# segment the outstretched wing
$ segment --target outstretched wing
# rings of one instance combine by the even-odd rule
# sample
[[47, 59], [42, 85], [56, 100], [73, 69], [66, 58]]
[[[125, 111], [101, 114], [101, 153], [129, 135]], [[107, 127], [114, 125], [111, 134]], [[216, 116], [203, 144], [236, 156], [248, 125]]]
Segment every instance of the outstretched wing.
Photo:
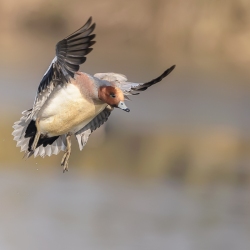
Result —
[[81, 151], [86, 144], [91, 133], [98, 128], [107, 121], [113, 109], [112, 107], [108, 106], [92, 120], [85, 126], [82, 129], [75, 133], [79, 146], [79, 147]]
[[52, 61], [48, 69], [44, 75], [39, 85], [32, 112], [31, 117], [35, 119], [36, 114], [40, 109], [51, 93], [56, 86], [65, 84], [70, 81], [70, 78], [73, 78], [75, 73], [79, 70], [81, 64], [86, 61], [86, 55], [92, 51], [92, 48], [89, 48], [96, 42], [92, 40], [96, 37], [92, 33], [95, 27], [95, 23], [91, 25], [93, 19], [90, 17], [84, 26], [79, 29], [64, 39], [57, 43], [56, 48], [56, 56]]
[[147, 89], [149, 87], [159, 82], [169, 74], [172, 72], [175, 67], [175, 65], [173, 65], [165, 71], [158, 77], [148, 82], [144, 83], [139, 83], [127, 82], [127, 77], [121, 74], [111, 73], [98, 73], [94, 75], [96, 77], [102, 80], [105, 80], [110, 82], [119, 88], [123, 91], [124, 95], [135, 95], [140, 94], [136, 91], [143, 91]]

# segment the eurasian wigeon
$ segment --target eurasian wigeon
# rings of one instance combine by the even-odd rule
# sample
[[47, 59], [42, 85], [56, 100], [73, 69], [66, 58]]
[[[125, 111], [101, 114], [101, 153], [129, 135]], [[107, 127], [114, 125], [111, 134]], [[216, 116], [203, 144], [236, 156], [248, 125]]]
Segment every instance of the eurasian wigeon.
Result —
[[39, 86], [32, 109], [22, 112], [23, 115], [20, 120], [14, 123], [14, 130], [13, 135], [18, 147], [21, 147], [21, 152], [24, 151], [26, 157], [35, 156], [50, 156], [53, 154], [57, 155], [61, 151], [65, 151], [61, 163], [63, 167], [63, 172], [68, 171], [68, 164], [71, 151], [71, 137], [74, 133], [76, 137], [81, 151], [85, 145], [91, 133], [103, 124], [108, 118], [114, 108], [119, 108], [128, 112], [130, 111], [124, 101], [130, 95], [140, 94], [136, 91], [144, 91], [149, 87], [159, 82], [171, 72], [175, 67], [175, 65], [169, 68], [162, 74], [158, 77], [146, 83], [138, 83], [128, 82], [125, 75], [114, 73], [98, 73], [93, 76], [79, 71], [79, 65], [85, 62], [87, 54], [92, 51], [91, 45], [95, 44], [93, 31], [95, 27], [95, 23], [91, 24], [92, 20], [90, 17], [85, 25], [64, 39], [57, 43], [56, 48], [56, 55], [42, 79]]

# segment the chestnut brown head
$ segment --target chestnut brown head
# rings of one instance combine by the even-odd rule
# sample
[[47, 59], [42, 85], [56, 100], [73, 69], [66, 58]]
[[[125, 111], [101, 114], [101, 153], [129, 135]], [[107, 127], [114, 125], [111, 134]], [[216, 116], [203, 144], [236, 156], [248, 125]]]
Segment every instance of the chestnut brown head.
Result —
[[98, 91], [98, 95], [99, 99], [108, 104], [112, 107], [117, 107], [127, 112], [131, 111], [127, 107], [124, 102], [124, 95], [122, 91], [119, 88], [111, 86], [101, 86]]

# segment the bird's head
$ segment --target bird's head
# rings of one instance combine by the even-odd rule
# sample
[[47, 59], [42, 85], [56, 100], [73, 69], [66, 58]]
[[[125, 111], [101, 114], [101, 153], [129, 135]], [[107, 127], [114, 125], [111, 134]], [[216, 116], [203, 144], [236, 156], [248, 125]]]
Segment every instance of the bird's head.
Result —
[[121, 109], [127, 112], [131, 111], [130, 110], [125, 104], [124, 99], [124, 95], [122, 91], [119, 88], [111, 86], [101, 86], [98, 91], [98, 96], [100, 100], [108, 104], [112, 107], [120, 108]]

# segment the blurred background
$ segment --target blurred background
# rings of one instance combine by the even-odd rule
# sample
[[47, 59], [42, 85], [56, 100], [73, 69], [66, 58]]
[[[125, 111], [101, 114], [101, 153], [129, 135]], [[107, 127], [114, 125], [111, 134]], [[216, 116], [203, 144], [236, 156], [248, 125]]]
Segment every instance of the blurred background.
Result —
[[[0, 0], [0, 81], [1, 85], [0, 97], [1, 127], [0, 149], [0, 250], [49, 249], [130, 250], [134, 249], [219, 250], [249, 249], [250, 243], [250, 72], [250, 0], [209, 1], [191, 0], [139, 0], [135, 1], [101, 0], [74, 0], [68, 1], [50, 0]], [[96, 44], [80, 70], [93, 74], [97, 72], [115, 72], [125, 74], [130, 81], [145, 82], [158, 76], [167, 68], [176, 63], [176, 68], [166, 79], [139, 95], [132, 97], [132, 101], [127, 103], [131, 113], [115, 110], [106, 124], [92, 135], [84, 150], [80, 152], [75, 140], [70, 161], [69, 173], [63, 174], [60, 164], [62, 155], [24, 160], [11, 135], [13, 122], [19, 120], [22, 111], [32, 107], [38, 85], [54, 56], [56, 43], [83, 25], [90, 15], [96, 23]]]

